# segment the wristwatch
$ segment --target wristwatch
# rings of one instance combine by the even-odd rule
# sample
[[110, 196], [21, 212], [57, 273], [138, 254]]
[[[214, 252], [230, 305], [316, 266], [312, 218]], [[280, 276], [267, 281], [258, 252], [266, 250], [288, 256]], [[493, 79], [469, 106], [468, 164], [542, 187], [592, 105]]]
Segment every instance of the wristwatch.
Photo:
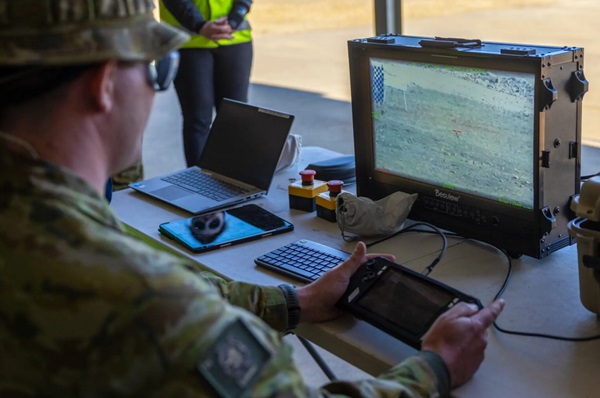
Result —
[[297, 293], [295, 287], [291, 285], [287, 284], [282, 284], [277, 286], [282, 290], [286, 303], [288, 315], [288, 320], [287, 331], [295, 329], [299, 323], [300, 319], [300, 307]]

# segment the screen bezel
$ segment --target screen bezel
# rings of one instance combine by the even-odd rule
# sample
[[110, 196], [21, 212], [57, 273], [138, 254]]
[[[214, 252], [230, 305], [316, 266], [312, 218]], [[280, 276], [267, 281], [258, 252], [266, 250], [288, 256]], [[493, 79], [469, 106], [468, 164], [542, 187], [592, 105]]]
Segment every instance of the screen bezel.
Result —
[[[538, 154], [543, 144], [540, 134], [540, 120], [538, 113], [540, 72], [534, 63], [519, 59], [503, 60], [500, 65], [496, 59], [478, 55], [457, 53], [452, 55], [413, 51], [409, 49], [400, 52], [396, 48], [365, 45], [358, 50], [356, 44], [350, 54], [350, 63], [355, 149], [357, 160], [357, 177], [360, 181], [357, 186], [359, 194], [375, 199], [386, 196], [402, 188], [407, 193], [429, 194], [435, 187], [461, 197], [461, 202], [470, 206], [486, 207], [495, 212], [508, 215], [526, 222], [533, 222], [540, 206], [540, 190], [539, 159]], [[376, 169], [375, 164], [374, 129], [372, 116], [371, 77], [370, 60], [374, 58], [437, 64], [533, 74], [535, 79], [534, 112], [532, 137], [533, 143], [533, 152], [531, 156], [533, 175], [533, 209], [522, 208], [474, 194], [413, 179], [408, 177], [389, 174]]]
[[[466, 237], [482, 240], [504, 248], [516, 257], [525, 254], [537, 257], [543, 255], [541, 247], [545, 244], [543, 231], [552, 215], [547, 214], [544, 205], [544, 172], [541, 154], [542, 148], [546, 147], [544, 131], [548, 128], [545, 124], [545, 115], [541, 106], [543, 97], [548, 94], [544, 84], [540, 58], [536, 57], [507, 56], [483, 51], [455, 50], [424, 48], [412, 45], [400, 45], [378, 44], [362, 39], [348, 42], [357, 183], [357, 195], [377, 200], [399, 191], [419, 194], [408, 217], [412, 220], [428, 222]], [[534, 102], [533, 151], [531, 158], [533, 169], [533, 209], [522, 208], [492, 200], [484, 197], [382, 172], [375, 169], [373, 137], [370, 58], [378, 58], [420, 62], [529, 73], [534, 75]], [[460, 207], [468, 208], [468, 214], [463, 212], [461, 217], [432, 210], [431, 198], [436, 199], [434, 189], [454, 195], [460, 195]], [[453, 202], [443, 200], [442, 206], [453, 206]], [[398, 44], [401, 39], [394, 39]]]
[[[359, 318], [364, 320], [413, 347], [419, 349], [422, 337], [438, 317], [447, 310], [461, 301], [477, 305], [479, 309], [483, 307], [480, 301], [476, 298], [466, 294], [443, 283], [430, 278], [399, 264], [390, 261], [382, 257], [377, 257], [362, 265], [352, 277], [347, 290], [338, 304], [343, 308]], [[360, 302], [389, 277], [391, 273], [396, 273], [416, 283], [414, 291], [425, 284], [434, 289], [444, 291], [450, 298], [433, 313], [418, 332], [412, 332], [408, 327], [390, 321], [385, 317], [373, 312], [369, 307], [361, 305]], [[412, 301], [398, 302], [389, 298], [384, 302], [389, 305], [396, 305], [406, 308], [412, 305]]]
[[[352, 304], [366, 312], [371, 312], [373, 316], [379, 319], [382, 324], [387, 324], [389, 329], [399, 328], [414, 336], [422, 336], [429, 328], [434, 321], [441, 313], [445, 312], [457, 297], [453, 292], [437, 284], [432, 280], [426, 280], [418, 277], [414, 274], [401, 269], [397, 267], [388, 266], [378, 278], [376, 283], [372, 284], [353, 300]], [[376, 300], [380, 289], [385, 289], [392, 286], [388, 284], [393, 277], [405, 278], [403, 279], [409, 283], [405, 283], [408, 292], [402, 294], [413, 293], [418, 294], [424, 290], [435, 291], [435, 294], [441, 294], [445, 295], [443, 304], [439, 304], [432, 312], [428, 313], [426, 318], [422, 315], [425, 320], [417, 327], [414, 323], [414, 319], [407, 325], [388, 318], [384, 313], [392, 311], [397, 312], [399, 307], [397, 301], [393, 300], [388, 295], [387, 300], [376, 301], [387, 308], [378, 308], [374, 306], [370, 306], [372, 300]], [[405, 307], [415, 301], [400, 303]], [[390, 311], [391, 306], [396, 308]]]

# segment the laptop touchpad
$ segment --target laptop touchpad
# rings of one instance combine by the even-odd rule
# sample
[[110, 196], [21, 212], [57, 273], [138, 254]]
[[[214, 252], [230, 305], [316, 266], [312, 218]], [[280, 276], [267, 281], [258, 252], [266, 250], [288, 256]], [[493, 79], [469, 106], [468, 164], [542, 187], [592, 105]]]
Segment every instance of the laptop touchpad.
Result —
[[151, 194], [164, 199], [172, 201], [185, 196], [191, 195], [194, 193], [181, 188], [174, 186], [168, 186], [163, 188], [155, 190], [150, 192]]

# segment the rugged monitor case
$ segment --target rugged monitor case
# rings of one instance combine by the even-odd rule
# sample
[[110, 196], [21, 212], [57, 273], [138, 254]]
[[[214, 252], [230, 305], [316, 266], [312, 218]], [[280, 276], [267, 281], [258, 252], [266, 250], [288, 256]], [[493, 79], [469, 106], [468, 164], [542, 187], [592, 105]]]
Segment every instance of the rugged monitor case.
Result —
[[[388, 34], [348, 41], [357, 182], [357, 194], [376, 200], [397, 191], [420, 194], [410, 213], [410, 219], [428, 222], [461, 235], [484, 241], [503, 248], [515, 257], [523, 254], [536, 258], [541, 258], [573, 243], [567, 231], [567, 224], [572, 217], [569, 206], [571, 196], [580, 192], [581, 123], [582, 100], [589, 87], [583, 73], [584, 49], [576, 47], [558, 47], [488, 42], [464, 39], [419, 37]], [[520, 208], [479, 196], [467, 194], [413, 179], [391, 175], [375, 168], [372, 97], [370, 58], [385, 58], [447, 65], [535, 73], [535, 88], [533, 152], [530, 157], [533, 164], [534, 205], [532, 209]], [[460, 202], [445, 199], [457, 196], [461, 197]]]

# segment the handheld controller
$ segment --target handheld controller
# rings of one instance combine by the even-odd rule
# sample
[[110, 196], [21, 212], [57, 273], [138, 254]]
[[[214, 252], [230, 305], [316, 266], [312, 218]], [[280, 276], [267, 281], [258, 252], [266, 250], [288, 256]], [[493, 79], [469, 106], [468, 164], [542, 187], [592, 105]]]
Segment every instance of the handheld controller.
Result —
[[463, 293], [453, 288], [386, 259], [382, 257], [378, 257], [363, 264], [351, 278], [348, 288], [337, 305], [416, 349], [420, 348], [422, 337], [437, 317], [461, 301], [475, 304], [482, 309], [482, 304], [478, 299]]

